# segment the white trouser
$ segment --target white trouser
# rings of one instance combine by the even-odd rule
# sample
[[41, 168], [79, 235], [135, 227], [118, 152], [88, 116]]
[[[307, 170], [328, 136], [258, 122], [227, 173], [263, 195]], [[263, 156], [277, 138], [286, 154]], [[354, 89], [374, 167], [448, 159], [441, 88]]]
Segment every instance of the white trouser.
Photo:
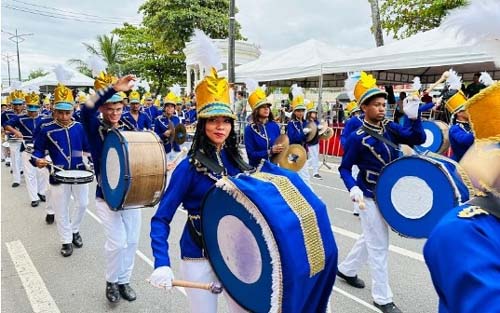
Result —
[[[181, 264], [180, 268], [182, 279], [189, 281], [192, 281], [205, 283], [218, 282], [218, 280], [208, 261], [209, 260], [181, 260]], [[218, 295], [206, 290], [190, 288], [185, 289], [187, 295], [189, 307], [191, 313], [217, 313], [217, 305]], [[231, 313], [248, 312], [242, 308], [230, 297], [228, 293], [224, 292], [225, 299], [228, 304], [228, 310]]]
[[45, 196], [46, 196], [46, 204], [45, 211], [46, 209], [46, 214], [54, 215], [55, 213], [54, 208], [52, 202], [52, 186], [49, 184], [48, 188], [47, 188]]
[[298, 172], [298, 174], [309, 187], [310, 187], [312, 191], [313, 189], [310, 183], [310, 176], [309, 172], [308, 165], [309, 160], [307, 160], [303, 167]]
[[373, 199], [369, 198], [365, 198], [365, 209], [360, 211], [361, 224], [363, 233], [356, 242], [346, 258], [338, 267], [338, 270], [347, 276], [355, 276], [367, 261], [370, 268], [372, 279], [372, 296], [375, 302], [382, 305], [392, 302], [393, 295], [388, 280], [388, 269], [387, 265], [388, 249], [388, 227]]
[[16, 142], [10, 142], [9, 145], [11, 160], [11, 166], [13, 177], [13, 183], [20, 183], [21, 181], [21, 173], [20, 175], [22, 165], [21, 154], [20, 150], [21, 144], [22, 143]]
[[[88, 205], [89, 184], [80, 184], [76, 185], [66, 184], [59, 184], [57, 185], [51, 185], [51, 192], [50, 199], [52, 207], [55, 212], [55, 217], [57, 225], [57, 229], [62, 243], [65, 244], [71, 243], [73, 238], [73, 233], [79, 232], [79, 228]], [[70, 207], [71, 194], [76, 202], [76, 207], [71, 215], [69, 205]]]
[[308, 165], [312, 167], [313, 171], [313, 175], [319, 174], [319, 144], [314, 145], [308, 146], [309, 156]]
[[102, 222], [105, 231], [106, 241], [104, 246], [106, 261], [106, 282], [124, 284], [130, 282], [135, 260], [135, 255], [139, 241], [141, 221], [141, 213], [140, 209], [132, 209], [117, 211], [112, 211], [103, 199], [97, 197], [96, 202], [96, 207], [97, 213]]
[[39, 168], [34, 166], [30, 163], [31, 155], [25, 151], [22, 154], [23, 168], [26, 185], [27, 190], [31, 201], [35, 201], [40, 200], [37, 194], [45, 195], [48, 187], [49, 173], [46, 168]]

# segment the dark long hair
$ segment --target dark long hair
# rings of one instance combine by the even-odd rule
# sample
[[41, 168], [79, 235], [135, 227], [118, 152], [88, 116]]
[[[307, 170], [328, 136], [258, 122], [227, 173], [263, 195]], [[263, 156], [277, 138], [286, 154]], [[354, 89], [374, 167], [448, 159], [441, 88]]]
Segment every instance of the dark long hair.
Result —
[[[251, 121], [256, 124], [260, 124], [258, 112], [261, 107], [254, 109], [251, 114]], [[271, 109], [269, 111], [268, 121], [274, 121], [274, 116]]]
[[[193, 157], [198, 150], [203, 150], [204, 154], [211, 159], [217, 161], [216, 151], [216, 147], [212, 144], [205, 131], [207, 120], [206, 118], [200, 118], [197, 123], [196, 128], [195, 134], [193, 139], [193, 143], [188, 153], [188, 157]], [[237, 137], [234, 124], [234, 119], [231, 119], [231, 130], [228, 137], [225, 142], [225, 149], [229, 156], [234, 166], [238, 167], [242, 172], [248, 170], [248, 168], [241, 168], [240, 164], [244, 164], [246, 163], [243, 159], [238, 148]]]

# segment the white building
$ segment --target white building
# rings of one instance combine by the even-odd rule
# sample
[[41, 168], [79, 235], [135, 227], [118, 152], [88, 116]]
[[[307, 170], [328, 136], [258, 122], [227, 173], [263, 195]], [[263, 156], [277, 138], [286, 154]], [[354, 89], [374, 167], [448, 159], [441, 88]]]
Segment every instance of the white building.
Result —
[[[194, 88], [200, 79], [204, 77], [204, 74], [198, 63], [193, 58], [193, 50], [194, 50], [192, 42], [188, 42], [185, 49], [183, 51], [186, 57], [186, 66], [187, 84], [186, 93], [190, 93]], [[235, 43], [235, 66], [247, 63], [256, 60], [261, 54], [259, 48], [254, 44], [244, 41], [237, 40]], [[228, 61], [228, 39], [212, 39], [218, 50], [222, 61], [223, 69], [221, 70], [226, 70]]]

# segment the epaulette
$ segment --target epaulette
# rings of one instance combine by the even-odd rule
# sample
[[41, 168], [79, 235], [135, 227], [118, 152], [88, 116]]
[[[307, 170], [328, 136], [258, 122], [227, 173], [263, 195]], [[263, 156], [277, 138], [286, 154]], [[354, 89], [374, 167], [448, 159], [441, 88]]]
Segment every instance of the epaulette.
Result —
[[357, 135], [361, 135], [366, 132], [364, 131], [363, 127], [361, 127], [357, 129], [356, 134]]
[[485, 210], [478, 206], [469, 206], [463, 209], [458, 213], [458, 217], [463, 218], [471, 218], [480, 215], [489, 215], [489, 213]]

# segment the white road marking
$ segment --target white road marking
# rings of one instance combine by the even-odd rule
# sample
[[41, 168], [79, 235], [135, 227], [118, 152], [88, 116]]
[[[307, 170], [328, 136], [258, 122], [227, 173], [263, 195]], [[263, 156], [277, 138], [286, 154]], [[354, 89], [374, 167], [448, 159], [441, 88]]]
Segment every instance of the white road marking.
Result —
[[333, 289], [335, 291], [345, 296], [362, 305], [375, 312], [380, 312], [376, 307], [365, 301], [364, 301], [357, 297], [339, 288], [334, 286]]
[[[139, 257], [140, 258], [153, 268], [154, 266], [154, 264], [152, 260], [150, 259], [144, 254], [139, 250], [136, 250], [136, 253]], [[87, 213], [99, 223], [102, 224], [102, 220], [94, 214], [94, 213], [87, 209]], [[187, 296], [186, 292], [183, 287], [174, 287], [185, 296]]]
[[329, 186], [321, 184], [315, 183], [310, 183], [313, 185], [319, 186], [325, 188], [339, 191], [343, 192], [348, 193], [348, 192], [345, 188], [343, 189]]
[[33, 263], [24, 246], [19, 240], [9, 242], [5, 244], [10, 255], [32, 307], [34, 313], [60, 313], [60, 311], [54, 300], [50, 294], [44, 282]]

